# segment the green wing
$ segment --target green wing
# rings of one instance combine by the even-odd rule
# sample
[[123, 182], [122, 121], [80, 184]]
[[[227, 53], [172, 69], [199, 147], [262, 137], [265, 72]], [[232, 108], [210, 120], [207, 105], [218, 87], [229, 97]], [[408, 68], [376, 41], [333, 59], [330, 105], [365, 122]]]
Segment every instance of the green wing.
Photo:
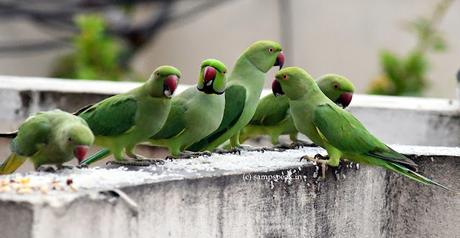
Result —
[[289, 101], [286, 96], [276, 97], [271, 93], [260, 100], [255, 113], [249, 124], [252, 125], [259, 125], [268, 126], [275, 125], [279, 123], [287, 117], [289, 108]]
[[124, 133], [132, 128], [135, 124], [135, 120], [137, 109], [137, 100], [131, 96], [123, 95], [116, 95], [100, 102], [80, 113], [79, 116], [85, 119], [95, 136], [115, 136]]
[[185, 129], [185, 121], [184, 114], [187, 110], [186, 104], [186, 100], [174, 100], [171, 105], [171, 108], [166, 121], [164, 125], [160, 131], [150, 138], [153, 139], [168, 139], [175, 136], [180, 133]]
[[196, 143], [189, 147], [188, 149], [192, 151], [199, 151], [205, 148], [209, 144], [213, 141], [218, 138], [234, 125], [239, 119], [244, 109], [246, 101], [246, 88], [240, 85], [230, 85], [225, 91], [225, 107], [224, 112], [223, 119], [218, 129], [208, 136]]
[[313, 122], [317, 128], [330, 144], [342, 151], [352, 153], [357, 153], [370, 156], [387, 161], [399, 164], [409, 168], [415, 170], [417, 166], [413, 161], [401, 154], [393, 150], [380, 141], [375, 137], [350, 113], [337, 107], [336, 105], [324, 104], [319, 106], [314, 112], [314, 118]]
[[17, 136], [14, 138], [11, 144], [11, 151], [21, 156], [29, 157], [37, 153], [40, 148], [44, 145], [48, 143], [51, 130], [51, 126], [49, 121], [46, 117], [37, 114], [24, 122], [18, 130]]

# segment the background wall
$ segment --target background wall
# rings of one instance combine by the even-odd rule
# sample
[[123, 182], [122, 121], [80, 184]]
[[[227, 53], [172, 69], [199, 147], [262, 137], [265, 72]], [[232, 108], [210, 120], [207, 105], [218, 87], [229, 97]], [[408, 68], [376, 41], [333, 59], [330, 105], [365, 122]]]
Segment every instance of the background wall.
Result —
[[[200, 62], [209, 57], [220, 59], [231, 68], [236, 58], [251, 42], [261, 39], [270, 39], [282, 42], [287, 56], [287, 65], [295, 65], [303, 67], [315, 76], [331, 72], [346, 75], [354, 81], [359, 92], [364, 92], [370, 80], [379, 74], [378, 54], [381, 49], [386, 48], [399, 53], [405, 53], [415, 45], [415, 37], [404, 29], [404, 23], [419, 16], [430, 16], [437, 1], [395, 0], [386, 1], [368, 0], [333, 1], [295, 0], [229, 0], [194, 17], [168, 25], [133, 59], [132, 66], [144, 75], [149, 75], [152, 69], [161, 64], [172, 64], [180, 68], [184, 74], [183, 83], [194, 83]], [[439, 27], [445, 34], [448, 45], [448, 51], [430, 55], [432, 66], [429, 76], [431, 84], [426, 96], [455, 98], [455, 75], [460, 66], [460, 9], [460, 1], [455, 1]], [[18, 55], [0, 54], [0, 74], [36, 76], [47, 76], [55, 57], [65, 52], [65, 48], [42, 53]], [[20, 38], [25, 39], [48, 38], [47, 32], [42, 32], [26, 21], [0, 23], [0, 32], [8, 34], [0, 34], [0, 43]], [[181, 1], [178, 8], [187, 8], [190, 1]], [[268, 78], [272, 79], [272, 71]]]

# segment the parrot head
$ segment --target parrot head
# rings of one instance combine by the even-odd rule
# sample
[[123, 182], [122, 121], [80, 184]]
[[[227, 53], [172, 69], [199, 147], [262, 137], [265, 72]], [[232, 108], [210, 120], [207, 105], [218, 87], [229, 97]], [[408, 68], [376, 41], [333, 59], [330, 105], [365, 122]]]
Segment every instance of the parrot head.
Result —
[[344, 77], [340, 75], [332, 74], [327, 74], [320, 77], [317, 81], [317, 83], [323, 93], [330, 99], [338, 105], [342, 107], [342, 108], [346, 108], [352, 101], [353, 93], [355, 89], [351, 81]]
[[65, 147], [72, 151], [74, 155], [77, 159], [79, 163], [84, 160], [86, 156], [90, 146], [94, 143], [94, 136], [92, 132], [86, 124], [86, 122], [82, 122], [84, 123], [72, 125], [65, 130], [63, 134], [65, 138], [60, 141], [65, 144]]
[[275, 79], [272, 84], [272, 91], [275, 96], [285, 95], [292, 100], [295, 100], [303, 96], [307, 93], [309, 89], [314, 88], [318, 88], [319, 89], [316, 83], [312, 77], [306, 72], [302, 69], [298, 67], [288, 67], [281, 70], [276, 74]]
[[273, 66], [279, 66], [281, 70], [282, 66], [283, 67], [285, 59], [285, 55], [282, 51], [281, 45], [277, 42], [264, 40], [265, 41], [258, 41], [254, 43], [243, 53], [246, 58], [254, 65], [260, 70], [265, 73], [269, 71]]
[[226, 85], [226, 75], [227, 69], [225, 65], [221, 61], [213, 59], [208, 59], [203, 61], [201, 65], [200, 74], [197, 86], [198, 90], [203, 92], [207, 94], [220, 94], [224, 93]]
[[145, 85], [149, 94], [153, 97], [162, 97], [171, 98], [174, 93], [177, 87], [179, 80], [181, 76], [181, 72], [177, 68], [170, 66], [161, 66], [154, 70], [154, 71]]

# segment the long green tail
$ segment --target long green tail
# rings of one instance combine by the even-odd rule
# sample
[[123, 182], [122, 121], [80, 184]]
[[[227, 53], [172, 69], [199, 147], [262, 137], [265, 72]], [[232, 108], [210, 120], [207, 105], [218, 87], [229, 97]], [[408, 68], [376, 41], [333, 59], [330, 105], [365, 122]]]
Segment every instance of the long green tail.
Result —
[[427, 185], [434, 185], [450, 191], [454, 191], [447, 187], [424, 176], [418, 173], [398, 164], [394, 163], [385, 163], [384, 167], [395, 172], [405, 176], [420, 183]]
[[110, 150], [106, 149], [102, 149], [89, 157], [80, 163], [80, 164], [85, 165], [89, 165], [103, 159], [108, 156], [110, 155]]
[[12, 153], [0, 166], [0, 173], [1, 175], [10, 174], [14, 172], [24, 163], [27, 158], [27, 157], [20, 156], [15, 153]]

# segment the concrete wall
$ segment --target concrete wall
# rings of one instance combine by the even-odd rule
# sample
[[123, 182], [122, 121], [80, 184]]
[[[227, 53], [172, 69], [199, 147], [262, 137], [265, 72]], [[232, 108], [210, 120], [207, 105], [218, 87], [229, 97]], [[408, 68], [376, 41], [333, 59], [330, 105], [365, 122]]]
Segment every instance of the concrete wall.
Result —
[[[437, 1], [397, 0], [385, 1], [371, 0], [332, 1], [296, 0], [233, 0], [224, 2], [217, 6], [194, 17], [169, 25], [149, 44], [141, 52], [132, 62], [132, 66], [147, 77], [156, 66], [164, 64], [172, 64], [180, 68], [184, 74], [184, 82], [191, 84], [196, 80], [199, 65], [202, 60], [210, 57], [220, 59], [231, 68], [236, 58], [251, 42], [261, 39], [269, 39], [282, 41], [287, 55], [287, 65], [297, 65], [305, 68], [315, 77], [332, 72], [345, 75], [353, 80], [359, 92], [364, 92], [370, 80], [379, 74], [378, 52], [385, 47], [399, 53], [405, 53], [415, 45], [415, 37], [404, 30], [404, 23], [417, 17], [430, 15]], [[455, 0], [440, 27], [448, 42], [448, 52], [432, 55], [432, 65], [429, 77], [431, 81], [427, 96], [454, 98], [455, 74], [459, 68], [460, 54], [460, 28], [458, 24], [460, 20], [460, 2]], [[30, 55], [0, 55], [0, 74], [36, 76], [47, 76], [54, 57], [65, 52], [64, 50], [42, 52]], [[0, 31], [9, 33], [0, 35], [1, 42], [13, 42], [19, 39], [47, 39], [51, 34], [30, 24], [13, 22], [0, 23]], [[196, 1], [182, 1], [178, 10], [189, 8]], [[156, 9], [148, 9], [148, 14]]]
[[[359, 168], [345, 168], [337, 181], [329, 169], [325, 180], [318, 178], [318, 169], [307, 162], [299, 162], [298, 157], [305, 154], [310, 156], [323, 151], [315, 148], [281, 152], [247, 153], [189, 160], [177, 160], [158, 167], [145, 168], [130, 173], [139, 173], [139, 177], [127, 176], [126, 180], [134, 185], [124, 185], [118, 170], [76, 170], [54, 175], [54, 179], [73, 177], [76, 184], [82, 185], [78, 193], [61, 192], [45, 195], [24, 194], [20, 195], [0, 193], [0, 211], [5, 219], [0, 219], [0, 228], [4, 237], [64, 237], [183, 237], [374, 237], [454, 237], [460, 233], [459, 221], [460, 201], [459, 196], [441, 189], [421, 185], [382, 169], [363, 166]], [[420, 166], [420, 172], [437, 180], [453, 189], [459, 190], [460, 166], [460, 150], [431, 147], [394, 147], [399, 151], [411, 154], [418, 153], [413, 158]], [[119, 187], [139, 206], [134, 212], [122, 199], [100, 194], [99, 192]], [[84, 174], [92, 172], [100, 180], [88, 188], [89, 184]], [[29, 174], [31, 181], [50, 178], [46, 174]], [[151, 174], [149, 180], [142, 181], [146, 173]], [[118, 182], [103, 181], [111, 178]]]

